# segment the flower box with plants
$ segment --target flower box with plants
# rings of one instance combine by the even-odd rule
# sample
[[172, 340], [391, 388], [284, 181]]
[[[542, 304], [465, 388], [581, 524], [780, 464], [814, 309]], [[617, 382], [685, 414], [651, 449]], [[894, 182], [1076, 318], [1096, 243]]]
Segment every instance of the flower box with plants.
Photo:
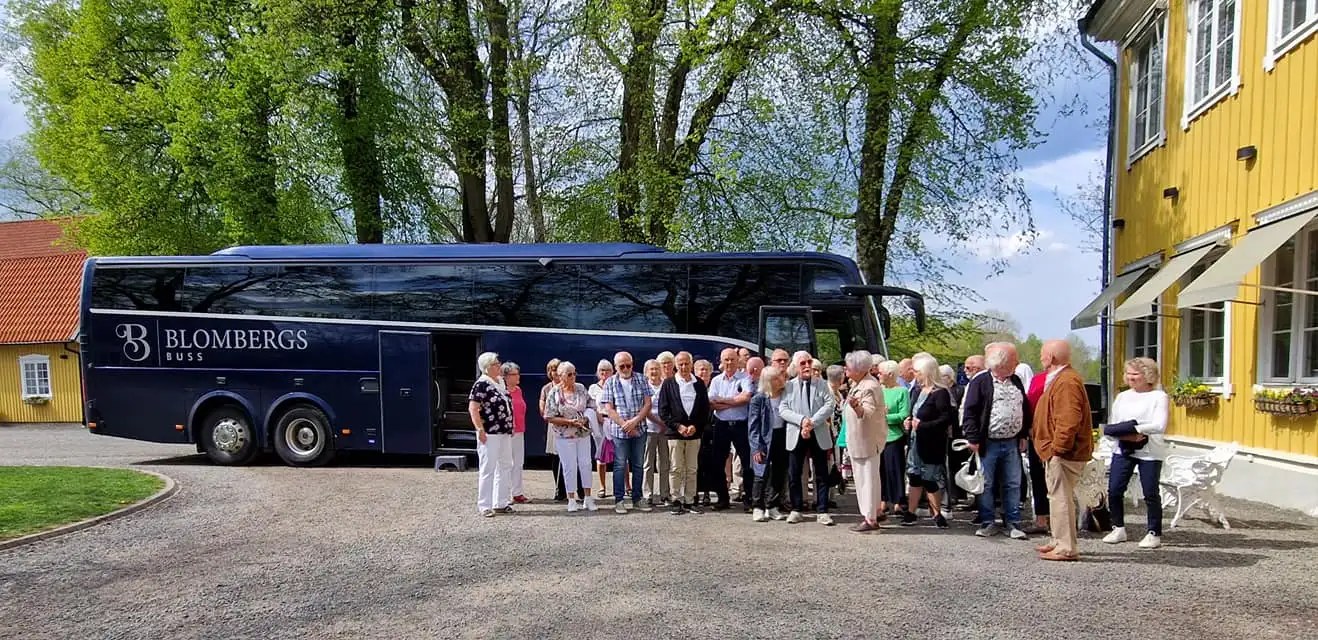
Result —
[[1177, 380], [1168, 394], [1176, 405], [1189, 409], [1204, 408], [1216, 405], [1220, 394], [1213, 391], [1200, 380], [1193, 378]]
[[1318, 387], [1306, 386], [1300, 387], [1277, 389], [1260, 389], [1254, 396], [1255, 407], [1257, 411], [1276, 415], [1293, 416], [1301, 416], [1318, 413]]
[[29, 405], [44, 405], [50, 402], [50, 397], [42, 395], [32, 395], [22, 397], [22, 402]]

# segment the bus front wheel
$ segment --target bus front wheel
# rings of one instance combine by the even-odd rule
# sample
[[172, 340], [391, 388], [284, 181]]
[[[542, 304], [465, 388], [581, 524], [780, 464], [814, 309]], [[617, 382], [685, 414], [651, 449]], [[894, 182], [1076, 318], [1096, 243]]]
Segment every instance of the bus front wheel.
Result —
[[286, 411], [280, 416], [273, 433], [274, 447], [279, 456], [290, 466], [318, 466], [326, 464], [333, 458], [335, 447], [328, 417], [320, 409], [305, 405], [297, 405]]
[[241, 465], [250, 461], [260, 449], [259, 445], [250, 421], [243, 411], [233, 406], [222, 406], [208, 413], [202, 425], [202, 435], [205, 453], [216, 463], [223, 465]]

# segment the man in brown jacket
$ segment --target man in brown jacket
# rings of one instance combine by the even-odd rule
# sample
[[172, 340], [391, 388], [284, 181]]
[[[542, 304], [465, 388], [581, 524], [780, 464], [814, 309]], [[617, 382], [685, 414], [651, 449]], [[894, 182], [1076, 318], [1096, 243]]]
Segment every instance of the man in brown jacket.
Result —
[[1050, 522], [1051, 542], [1037, 547], [1042, 560], [1073, 561], [1078, 559], [1077, 538], [1077, 516], [1075, 510], [1075, 488], [1085, 466], [1092, 459], [1093, 445], [1091, 412], [1083, 377], [1070, 367], [1071, 357], [1070, 345], [1066, 341], [1054, 340], [1043, 344], [1043, 352], [1052, 363], [1047, 372], [1046, 387], [1033, 416], [1034, 447], [1045, 466], [1047, 488], [1051, 514]]

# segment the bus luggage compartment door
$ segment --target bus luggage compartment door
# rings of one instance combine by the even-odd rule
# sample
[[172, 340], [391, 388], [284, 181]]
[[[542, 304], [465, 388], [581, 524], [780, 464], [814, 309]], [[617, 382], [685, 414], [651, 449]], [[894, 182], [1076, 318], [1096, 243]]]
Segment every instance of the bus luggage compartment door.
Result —
[[380, 386], [382, 451], [388, 453], [429, 455], [433, 450], [430, 408], [433, 404], [431, 398], [430, 334], [422, 332], [379, 331], [380, 370], [381, 374]]

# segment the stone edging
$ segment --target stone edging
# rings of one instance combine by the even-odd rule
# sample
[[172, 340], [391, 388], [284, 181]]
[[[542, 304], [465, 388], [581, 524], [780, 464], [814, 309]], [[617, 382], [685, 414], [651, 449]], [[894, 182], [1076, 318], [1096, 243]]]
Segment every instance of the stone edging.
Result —
[[111, 512], [54, 528], [0, 542], [0, 551], [17, 547], [54, 537], [78, 531], [132, 514], [154, 505], [174, 495], [178, 489], [178, 484], [171, 478], [163, 474], [142, 469], [130, 469], [136, 472], [152, 475], [164, 481], [165, 485], [161, 490], [149, 497], [133, 504]]

